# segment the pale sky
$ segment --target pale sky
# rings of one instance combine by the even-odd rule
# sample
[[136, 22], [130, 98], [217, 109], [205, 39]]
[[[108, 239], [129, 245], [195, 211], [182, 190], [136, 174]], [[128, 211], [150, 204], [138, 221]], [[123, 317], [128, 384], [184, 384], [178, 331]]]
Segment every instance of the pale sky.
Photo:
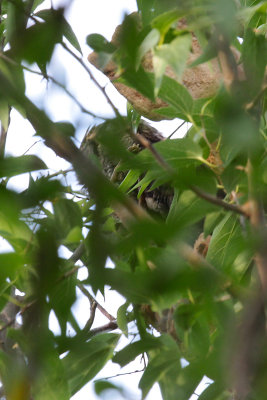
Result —
[[[72, 27], [80, 43], [85, 61], [90, 51], [84, 40], [89, 33], [99, 33], [110, 39], [115, 28], [122, 20], [125, 13], [136, 11], [136, 0], [99, 0], [95, 1], [85, 0], [66, 1], [53, 0], [54, 9], [61, 5], [69, 5], [65, 16]], [[48, 71], [61, 83], [65, 83], [68, 88], [86, 108], [103, 117], [112, 117], [113, 113], [100, 92], [91, 81], [89, 77], [79, 64], [58, 45]], [[27, 95], [39, 106], [45, 109], [53, 121], [69, 121], [74, 124], [76, 130], [77, 146], [82, 139], [87, 127], [92, 123], [92, 117], [81, 113], [77, 105], [58, 88], [50, 85], [47, 91], [46, 82], [41, 80], [39, 76], [26, 72], [27, 86]], [[46, 162], [52, 173], [69, 167], [68, 163], [55, 155], [53, 151], [44, 146], [38, 136], [33, 137], [34, 131], [30, 124], [17, 112], [13, 111], [7, 139], [6, 149], [7, 153], [16, 156], [24, 154], [36, 154]], [[138, 373], [115, 378], [111, 382], [123, 385], [129, 393], [128, 399], [136, 400], [141, 399], [141, 393], [138, 389], [138, 383], [142, 374]], [[126, 114], [126, 101], [109, 82], [105, 76], [92, 67], [94, 75], [102, 85], [107, 85], [107, 92], [122, 114]], [[121, 371], [119, 365], [110, 362], [96, 378], [112, 376], [124, 372], [129, 372], [142, 369], [142, 363], [138, 360], [129, 365]], [[124, 303], [124, 299], [114, 292], [106, 290], [105, 306], [109, 312], [115, 315], [118, 307]], [[74, 309], [81, 326], [88, 320], [89, 306], [87, 300], [79, 294], [79, 300], [75, 305]], [[94, 393], [92, 383], [89, 383], [71, 399], [75, 400], [100, 399]], [[24, 174], [10, 180], [9, 187], [18, 190], [24, 190], [28, 184], [29, 174]], [[179, 125], [179, 120], [153, 123], [161, 132], [167, 136]], [[159, 389], [156, 384], [147, 397], [147, 400], [162, 400]], [[107, 320], [98, 312], [97, 325], [105, 324]], [[0, 252], [10, 249], [6, 242], [0, 240]], [[50, 321], [53, 330], [57, 331], [57, 321], [52, 314]], [[128, 342], [127, 341], [124, 337], [119, 344], [120, 349]], [[45, 9], [44, 4], [50, 7], [50, 2], [46, 1], [41, 7]], [[72, 174], [68, 179], [71, 183], [75, 179]], [[98, 301], [105, 305], [100, 295]], [[195, 400], [197, 396], [193, 395], [190, 400]], [[32, 176], [38, 176], [38, 172]]]

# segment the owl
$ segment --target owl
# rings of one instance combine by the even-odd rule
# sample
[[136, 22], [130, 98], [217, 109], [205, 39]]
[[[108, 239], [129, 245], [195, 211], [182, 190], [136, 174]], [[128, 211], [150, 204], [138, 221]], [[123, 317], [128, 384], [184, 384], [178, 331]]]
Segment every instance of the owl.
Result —
[[[106, 177], [111, 180], [116, 184], [120, 184], [126, 176], [128, 171], [121, 171], [117, 173], [115, 170], [120, 160], [111, 157], [97, 140], [97, 133], [101, 125], [88, 129], [81, 144], [81, 150], [87, 157], [94, 158], [99, 165]], [[162, 216], [166, 216], [170, 208], [173, 197], [173, 190], [169, 187], [164, 185], [150, 191], [153, 181], [145, 190], [137, 201], [138, 191], [137, 189], [131, 192], [131, 197], [134, 197], [138, 203], [148, 211], [158, 214]], [[151, 144], [164, 140], [163, 136], [160, 132], [142, 119], [137, 129], [137, 133], [144, 137]], [[137, 136], [126, 132], [123, 136], [122, 142], [126, 149], [134, 154], [139, 152], [144, 149], [142, 145], [138, 140]]]

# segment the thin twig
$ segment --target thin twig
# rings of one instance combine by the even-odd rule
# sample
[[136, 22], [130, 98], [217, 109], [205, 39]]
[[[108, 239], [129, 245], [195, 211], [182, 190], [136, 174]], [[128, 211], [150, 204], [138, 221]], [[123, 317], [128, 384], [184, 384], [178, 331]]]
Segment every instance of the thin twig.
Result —
[[118, 110], [110, 98], [107, 94], [105, 89], [106, 88], [101, 86], [92, 73], [89, 68], [85, 63], [82, 58], [78, 56], [63, 42], [61, 44], [65, 50], [69, 52], [80, 64], [83, 67], [90, 77], [90, 78], [103, 94], [107, 102], [111, 107], [117, 117], [121, 117], [121, 116]]
[[184, 124], [188, 121], [184, 121], [166, 138], [166, 140], [171, 139], [171, 138]]
[[97, 306], [97, 305], [96, 301], [92, 300], [90, 300], [90, 316], [84, 328], [83, 328], [86, 332], [90, 330], [94, 321], [95, 317], [95, 313]]
[[228, 211], [231, 211], [244, 216], [248, 219], [249, 216], [246, 211], [239, 206], [237, 205], [228, 203], [210, 194], [203, 191], [197, 187], [191, 184], [190, 188], [196, 195], [213, 204], [223, 208]]
[[81, 290], [84, 295], [88, 298], [90, 302], [93, 301], [96, 303], [97, 307], [106, 318], [110, 320], [108, 321], [114, 321], [117, 319], [113, 316], [99, 304], [83, 285], [79, 284], [78, 285], [79, 289]]
[[95, 382], [101, 380], [106, 380], [111, 379], [122, 376], [129, 375], [133, 374], [138, 373], [144, 372], [145, 369], [144, 368], [140, 370], [130, 371], [132, 372], [119, 373], [115, 375], [107, 377], [101, 378], [98, 379], [93, 382]]
[[116, 321], [110, 321], [109, 323], [104, 325], [100, 327], [95, 328], [91, 330], [90, 331], [90, 337], [93, 336], [98, 335], [96, 334], [101, 333], [118, 329], [118, 325]]
[[137, 133], [135, 136], [143, 147], [148, 149], [153, 155], [155, 159], [162, 168], [172, 173], [174, 171], [159, 153], [147, 139], [143, 136]]

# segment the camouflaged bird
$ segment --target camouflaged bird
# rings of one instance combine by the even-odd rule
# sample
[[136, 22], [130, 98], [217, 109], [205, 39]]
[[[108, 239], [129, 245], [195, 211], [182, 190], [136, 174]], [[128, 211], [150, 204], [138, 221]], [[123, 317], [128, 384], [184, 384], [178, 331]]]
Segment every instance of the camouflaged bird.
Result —
[[[128, 171], [124, 171], [116, 172], [116, 168], [119, 163], [119, 159], [116, 160], [109, 155], [107, 153], [102, 145], [97, 140], [97, 133], [101, 125], [95, 127], [89, 128], [81, 144], [81, 149], [85, 155], [91, 158], [97, 158], [105, 175], [116, 184], [120, 184], [125, 177]], [[151, 183], [142, 194], [139, 200], [139, 204], [149, 211], [157, 213], [163, 216], [166, 216], [169, 210], [173, 197], [173, 190], [164, 185], [150, 191]], [[165, 139], [160, 132], [142, 119], [136, 132], [152, 144], [161, 141]], [[137, 153], [143, 150], [144, 148], [136, 136], [126, 132], [123, 136], [123, 144], [127, 150], [133, 153]], [[137, 189], [131, 192], [131, 197], [137, 199], [138, 191]]]

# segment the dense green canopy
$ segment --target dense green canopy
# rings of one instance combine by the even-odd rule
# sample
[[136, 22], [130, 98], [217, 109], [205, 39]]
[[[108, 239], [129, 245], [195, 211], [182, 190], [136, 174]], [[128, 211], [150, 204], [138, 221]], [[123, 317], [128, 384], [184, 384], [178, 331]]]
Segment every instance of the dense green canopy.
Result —
[[[127, 116], [122, 116], [94, 75], [88, 61], [84, 61], [77, 38], [64, 16], [64, 9], [36, 9], [44, 0], [2, 0], [0, 6], [0, 112], [1, 128], [0, 151], [0, 234], [10, 245], [12, 250], [0, 254], [0, 359], [1, 397], [12, 400], [37, 399], [68, 399], [96, 376], [109, 360], [123, 367], [143, 355], [143, 371], [139, 386], [144, 400], [155, 382], [159, 382], [163, 400], [188, 400], [205, 374], [214, 382], [200, 395], [199, 400], [265, 400], [267, 375], [266, 311], [267, 291], [267, 230], [265, 217], [267, 204], [267, 114], [266, 99], [267, 77], [267, 1], [236, 0], [137, 0], [137, 13], [126, 16], [110, 42], [97, 33], [87, 37], [89, 61], [110, 78], [116, 88], [128, 101]], [[47, 70], [56, 45], [63, 47], [91, 78], [113, 111], [113, 117], [100, 124], [93, 112], [82, 107], [80, 111], [91, 115], [96, 126], [90, 128], [81, 150], [75, 145], [76, 128], [69, 123], [53, 122], [42, 108], [34, 104], [26, 95], [24, 70], [34, 69], [47, 80], [59, 85], [73, 97]], [[69, 169], [74, 170], [81, 186], [70, 187], [63, 178], [69, 171], [50, 172], [41, 156], [27, 155], [12, 157], [5, 153], [11, 109], [16, 109], [31, 125], [47, 147], [71, 164]], [[189, 129], [182, 139], [164, 138], [142, 118], [157, 120], [180, 118], [188, 123]], [[121, 294], [126, 299], [113, 317], [99, 304], [95, 296], [106, 287]], [[88, 322], [80, 328], [73, 307], [79, 291], [89, 299]], [[128, 398], [123, 389], [113, 379], [95, 381], [95, 393], [101, 397], [108, 389], [117, 397]], [[22, 192], [9, 188], [9, 178], [40, 170], [39, 177], [31, 176], [28, 187]], [[53, 309], [60, 328], [57, 334], [49, 328], [49, 317]], [[101, 327], [94, 325], [97, 308], [106, 317], [106, 323]], [[62, 245], [72, 253], [69, 259], [62, 257]], [[88, 278], [81, 278], [78, 271], [86, 267]], [[127, 338], [127, 344], [122, 349], [120, 337]], [[185, 368], [180, 359], [186, 359], [189, 363]], [[113, 263], [112, 269], [106, 264], [109, 258]]]

